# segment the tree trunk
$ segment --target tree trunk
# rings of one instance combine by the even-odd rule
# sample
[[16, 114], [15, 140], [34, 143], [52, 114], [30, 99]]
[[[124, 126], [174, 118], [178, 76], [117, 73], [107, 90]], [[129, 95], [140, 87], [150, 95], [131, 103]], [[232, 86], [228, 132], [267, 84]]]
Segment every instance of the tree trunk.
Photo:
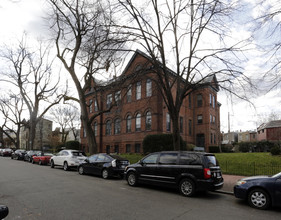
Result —
[[171, 114], [172, 125], [173, 129], [172, 133], [173, 139], [173, 146], [174, 150], [180, 150], [180, 143], [181, 145], [180, 141], [181, 137], [180, 135], [179, 122], [178, 114], [174, 114], [174, 115]]

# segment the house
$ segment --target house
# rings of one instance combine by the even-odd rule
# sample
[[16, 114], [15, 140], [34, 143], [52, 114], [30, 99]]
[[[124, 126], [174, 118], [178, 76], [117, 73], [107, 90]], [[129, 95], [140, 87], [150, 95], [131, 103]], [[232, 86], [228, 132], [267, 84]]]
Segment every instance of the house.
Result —
[[225, 145], [231, 145], [238, 142], [238, 133], [236, 132], [229, 132], [227, 133], [223, 133], [223, 137], [222, 144]]
[[[157, 81], [152, 71], [144, 74], [139, 70], [145, 66], [151, 66], [149, 57], [140, 51], [136, 51], [120, 76], [115, 78], [106, 84], [99, 83], [97, 93], [93, 93], [93, 89], [87, 91], [86, 96], [90, 117], [97, 112], [99, 108], [106, 109], [110, 107], [112, 103], [118, 104], [112, 108], [111, 111], [100, 115], [94, 120], [93, 125], [99, 152], [115, 153], [143, 153], [142, 142], [147, 135], [167, 133], [172, 133], [172, 126], [170, 116], [166, 105], [156, 84]], [[217, 146], [221, 143], [220, 132], [220, 104], [217, 100], [217, 93], [219, 89], [215, 75], [204, 81], [204, 86], [188, 95], [185, 99], [180, 110], [180, 116], [179, 120], [181, 136], [185, 142], [204, 148], [207, 152], [210, 146]], [[82, 124], [81, 131], [81, 144], [87, 152], [87, 141], [85, 136], [85, 132]], [[171, 70], [171, 78], [173, 73]]]
[[[50, 144], [50, 140], [49, 140], [52, 135], [52, 121], [43, 118], [37, 123], [36, 128], [36, 130], [33, 148], [33, 150], [39, 150], [46, 149], [48, 148]], [[23, 149], [29, 150], [29, 146], [28, 142], [29, 136], [29, 130], [27, 126], [23, 126], [20, 131], [20, 148]]]
[[281, 141], [281, 120], [274, 120], [276, 121], [271, 121], [267, 123], [264, 123], [257, 128], [257, 140], [260, 141], [273, 141], [271, 142]]
[[256, 142], [257, 140], [257, 132], [253, 131], [240, 131], [238, 134], [238, 143], [243, 142]]

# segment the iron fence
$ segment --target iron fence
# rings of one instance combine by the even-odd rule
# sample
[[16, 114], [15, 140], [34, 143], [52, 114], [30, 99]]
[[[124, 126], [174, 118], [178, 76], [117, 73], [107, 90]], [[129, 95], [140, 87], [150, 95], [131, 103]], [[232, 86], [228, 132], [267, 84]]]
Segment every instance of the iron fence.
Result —
[[277, 173], [281, 172], [281, 165], [271, 164], [259, 164], [258, 162], [246, 163], [238, 163], [226, 161], [220, 161], [220, 165], [221, 169], [224, 174], [228, 174], [246, 176], [265, 175], [273, 175]]

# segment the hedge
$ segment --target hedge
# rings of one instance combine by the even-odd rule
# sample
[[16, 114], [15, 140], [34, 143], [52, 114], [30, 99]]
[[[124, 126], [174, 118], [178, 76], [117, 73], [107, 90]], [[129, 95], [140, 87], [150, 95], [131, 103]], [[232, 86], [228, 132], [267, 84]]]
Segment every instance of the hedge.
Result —
[[[173, 139], [172, 134], [158, 134], [154, 135], [148, 135], [144, 138], [143, 143], [143, 150], [145, 154], [148, 153], [156, 152], [161, 151], [170, 151], [174, 150], [173, 143]], [[181, 137], [180, 146], [180, 150], [185, 150], [187, 149], [186, 144]]]

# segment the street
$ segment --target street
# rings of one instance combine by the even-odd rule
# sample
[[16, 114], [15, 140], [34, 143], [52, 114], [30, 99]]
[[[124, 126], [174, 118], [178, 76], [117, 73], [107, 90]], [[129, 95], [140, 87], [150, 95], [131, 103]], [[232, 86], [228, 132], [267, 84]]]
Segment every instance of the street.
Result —
[[50, 166], [41, 166], [21, 161], [12, 160], [9, 158], [0, 157], [0, 204], [9, 206], [10, 212], [6, 220], [15, 219], [25, 219], [29, 220], [38, 219], [50, 219], [54, 220], [71, 219], [129, 219], [159, 219], [163, 220], [182, 219], [269, 219], [281, 219], [281, 208], [273, 208], [267, 211], [262, 211], [251, 208], [243, 201], [234, 198], [234, 196], [217, 193], [201, 193], [192, 198], [186, 198], [180, 195], [176, 190], [164, 189], [157, 187], [140, 186], [136, 187], [129, 187], [126, 181], [118, 179], [105, 180], [99, 177], [85, 175], [81, 176], [75, 171], [64, 172], [62, 168], [51, 169]]

